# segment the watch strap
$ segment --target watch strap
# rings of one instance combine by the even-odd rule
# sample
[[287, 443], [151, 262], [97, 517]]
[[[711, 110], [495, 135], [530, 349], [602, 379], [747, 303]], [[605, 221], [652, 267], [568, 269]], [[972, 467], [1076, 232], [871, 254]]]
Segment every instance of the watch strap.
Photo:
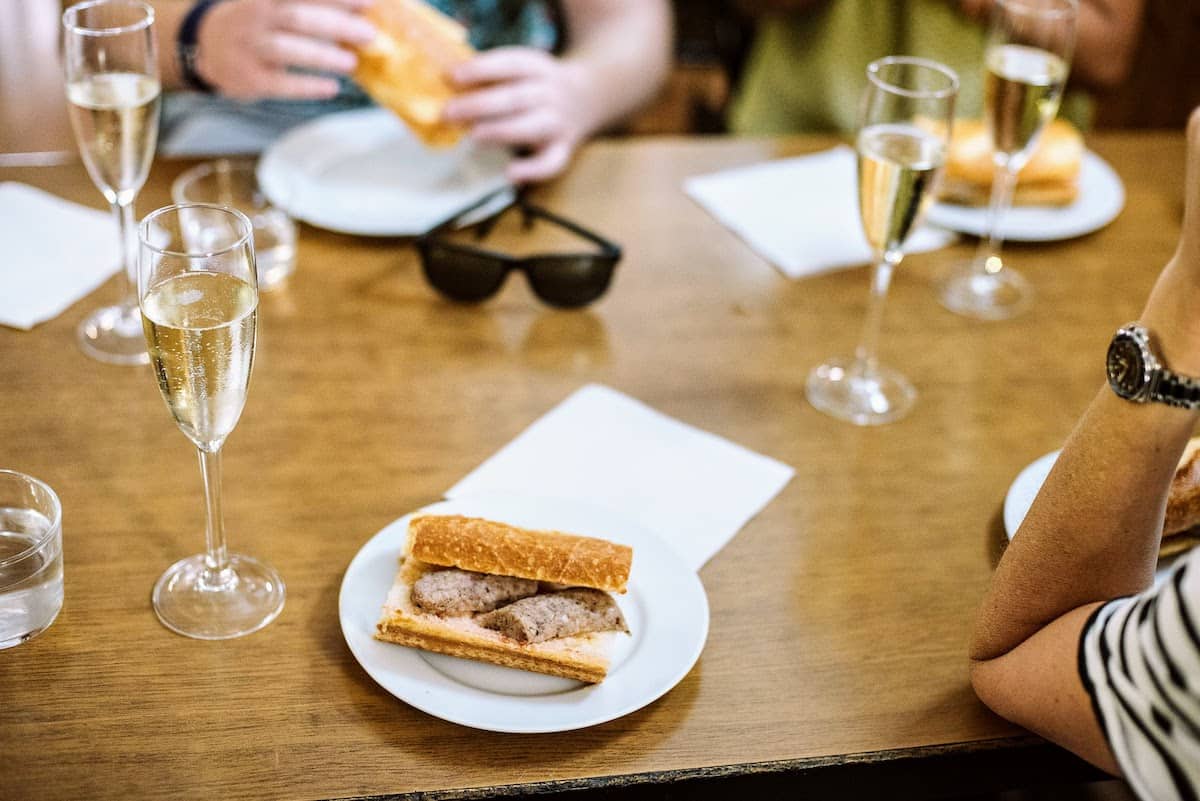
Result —
[[187, 87], [203, 92], [210, 93], [215, 92], [215, 87], [203, 78], [196, 70], [196, 60], [198, 48], [198, 36], [201, 23], [207, 12], [221, 0], [196, 0], [185, 16], [179, 28], [176, 39], [177, 54], [182, 78]]
[[1166, 368], [1160, 368], [1149, 395], [1150, 400], [1174, 406], [1193, 410], [1200, 409], [1200, 380], [1175, 373]]

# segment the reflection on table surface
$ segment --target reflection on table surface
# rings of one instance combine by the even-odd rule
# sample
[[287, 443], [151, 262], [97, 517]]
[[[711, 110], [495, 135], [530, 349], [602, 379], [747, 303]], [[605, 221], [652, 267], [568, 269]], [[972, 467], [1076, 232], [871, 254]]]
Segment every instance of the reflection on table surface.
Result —
[[[1098, 134], [1090, 143], [1127, 183], [1127, 208], [1111, 226], [1085, 239], [1036, 246], [1010, 245], [1005, 253], [1034, 284], [1038, 300], [1021, 319], [989, 325], [955, 316], [939, 307], [931, 282], [941, 266], [970, 252], [970, 243], [906, 259], [892, 287], [881, 356], [906, 371], [921, 394], [909, 418], [869, 431], [829, 420], [804, 402], [803, 375], [828, 353], [851, 348], [862, 318], [867, 272], [861, 268], [790, 283], [679, 191], [684, 176], [831, 145], [830, 140], [667, 139], [593, 144], [563, 181], [535, 193], [538, 202], [613, 237], [626, 252], [609, 294], [584, 312], [551, 311], [516, 280], [479, 307], [450, 305], [425, 286], [413, 250], [401, 239], [357, 239], [302, 227], [297, 271], [284, 287], [261, 298], [258, 358], [244, 418], [226, 446], [227, 522], [233, 540], [276, 565], [289, 587], [288, 607], [269, 628], [243, 639], [213, 645], [175, 636], [159, 625], [149, 606], [149, 589], [163, 565], [193, 550], [203, 522], [193, 457], [169, 420], [147, 368], [113, 368], [84, 359], [73, 346], [72, 329], [86, 310], [115, 292], [115, 282], [29, 334], [0, 328], [0, 464], [41, 477], [58, 490], [64, 506], [65, 607], [49, 632], [0, 656], [0, 746], [6, 755], [0, 798], [347, 798], [528, 784], [652, 794], [640, 782], [675, 781], [684, 789], [819, 788], [852, 797], [895, 791], [965, 793], [1084, 775], [1079, 763], [994, 717], [974, 698], [966, 678], [966, 645], [973, 612], [1000, 548], [1003, 493], [1022, 466], [1058, 445], [1101, 382], [1103, 351], [1115, 326], [1133, 318], [1178, 235], [1183, 158], [1182, 136]], [[597, 728], [543, 737], [487, 734], [430, 718], [387, 695], [355, 663], [338, 628], [336, 593], [350, 557], [386, 523], [427, 504], [571, 392], [589, 381], [607, 384], [677, 418], [793, 465], [797, 477], [700, 573], [713, 610], [708, 645], [693, 672], [662, 700]], [[1, 174], [98, 207], [81, 165], [0, 170]], [[169, 202], [169, 184], [190, 163], [160, 162], [142, 194], [140, 213]]]

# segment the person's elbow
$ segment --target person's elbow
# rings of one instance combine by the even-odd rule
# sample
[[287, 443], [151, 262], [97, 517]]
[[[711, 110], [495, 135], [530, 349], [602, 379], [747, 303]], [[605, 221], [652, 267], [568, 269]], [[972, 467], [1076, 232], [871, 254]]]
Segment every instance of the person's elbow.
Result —
[[969, 678], [971, 686], [976, 695], [982, 703], [994, 712], [1002, 717], [1008, 717], [1003, 711], [1007, 706], [1006, 700], [1013, 689], [1005, 685], [1002, 672], [997, 670], [995, 665], [991, 660], [971, 659], [969, 669]]

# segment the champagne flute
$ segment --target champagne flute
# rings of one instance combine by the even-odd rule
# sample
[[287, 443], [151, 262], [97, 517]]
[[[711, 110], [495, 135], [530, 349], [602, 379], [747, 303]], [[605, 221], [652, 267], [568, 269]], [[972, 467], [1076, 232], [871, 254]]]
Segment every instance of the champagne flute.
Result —
[[133, 202], [147, 177], [157, 141], [160, 93], [152, 7], [138, 0], [91, 0], [68, 7], [63, 16], [66, 93], [72, 126], [89, 176], [112, 207], [118, 226], [123, 264], [122, 299], [115, 305], [96, 310], [79, 325], [76, 336], [83, 351], [97, 360], [118, 364], [145, 364], [148, 360], [142, 335], [135, 291], [137, 247]]
[[944, 162], [958, 87], [957, 74], [939, 63], [919, 58], [890, 56], [871, 63], [867, 68], [868, 82], [862, 99], [857, 140], [859, 209], [864, 232], [875, 257], [871, 280], [871, 293], [864, 327], [853, 360], [831, 360], [813, 369], [806, 382], [807, 398], [818, 410], [859, 425], [877, 425], [897, 419], [907, 413], [915, 401], [916, 390], [900, 372], [878, 365], [877, 350], [885, 299], [895, 267], [902, 261], [904, 242], [921, 217]]
[[154, 610], [167, 628], [198, 639], [226, 639], [250, 633], [268, 624], [283, 609], [285, 586], [275, 569], [252, 558], [227, 552], [221, 503], [221, 447], [239, 419], [245, 402], [255, 349], [258, 292], [251, 223], [241, 212], [213, 204], [187, 204], [162, 208], [145, 217], [139, 230], [138, 291], [147, 350], [163, 397], [179, 428], [198, 449], [206, 501], [206, 552], [174, 563], [159, 579], [152, 594]]
[[951, 269], [941, 284], [941, 301], [948, 309], [962, 315], [988, 320], [1006, 319], [1022, 313], [1032, 301], [1033, 290], [1024, 277], [1005, 265], [1000, 256], [1002, 222], [1010, 207], [1019, 172], [1029, 160], [1047, 124], [1057, 115], [1075, 43], [1078, 10], [1076, 0], [995, 0], [985, 53], [984, 110], [993, 148], [994, 178], [984, 234], [973, 259]]

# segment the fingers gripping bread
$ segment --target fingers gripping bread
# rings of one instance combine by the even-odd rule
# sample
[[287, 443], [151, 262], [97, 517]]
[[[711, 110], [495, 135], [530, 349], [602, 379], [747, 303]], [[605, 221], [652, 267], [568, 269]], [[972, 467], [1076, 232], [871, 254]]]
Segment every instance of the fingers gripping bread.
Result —
[[462, 128], [444, 123], [441, 118], [445, 103], [456, 93], [446, 77], [451, 69], [474, 54], [463, 27], [422, 0], [376, 0], [363, 14], [377, 26], [379, 33], [375, 40], [358, 50], [359, 62], [353, 77], [372, 98], [398, 115], [428, 146], [443, 147], [456, 143], [464, 132]]
[[413, 519], [409, 528], [411, 555], [423, 562], [475, 571], [624, 593], [632, 561], [632, 548], [598, 539], [557, 532], [533, 531], [479, 518], [429, 515]]

